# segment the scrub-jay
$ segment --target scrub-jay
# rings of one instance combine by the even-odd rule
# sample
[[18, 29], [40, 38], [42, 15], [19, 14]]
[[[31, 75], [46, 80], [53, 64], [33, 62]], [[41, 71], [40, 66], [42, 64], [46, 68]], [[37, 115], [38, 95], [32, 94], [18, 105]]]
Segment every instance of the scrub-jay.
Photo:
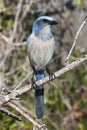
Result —
[[[33, 24], [31, 36], [30, 34], [27, 40], [27, 51], [30, 63], [31, 66], [34, 72], [35, 79], [36, 81], [41, 79], [44, 78], [44, 71], [46, 67], [51, 59], [53, 55], [55, 46], [54, 37], [51, 31], [50, 26], [51, 25], [57, 24], [57, 23], [52, 17], [46, 16], [39, 16], [41, 17], [37, 18]], [[36, 110], [36, 114], [38, 119], [42, 118], [44, 114], [44, 92], [42, 84], [41, 86], [37, 87], [35, 90], [35, 100]]]

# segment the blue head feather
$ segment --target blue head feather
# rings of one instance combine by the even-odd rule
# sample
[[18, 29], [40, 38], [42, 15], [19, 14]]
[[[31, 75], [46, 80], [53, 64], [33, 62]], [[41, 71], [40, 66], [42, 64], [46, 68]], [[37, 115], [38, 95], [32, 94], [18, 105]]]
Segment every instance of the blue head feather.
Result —
[[51, 34], [50, 25], [53, 23], [54, 24], [58, 23], [51, 17], [47, 16], [39, 16], [41, 17], [37, 18], [33, 24], [32, 32], [37, 36], [41, 37], [40, 38], [44, 39], [45, 36], [45, 40], [47, 36], [47, 39], [52, 37], [52, 32]]

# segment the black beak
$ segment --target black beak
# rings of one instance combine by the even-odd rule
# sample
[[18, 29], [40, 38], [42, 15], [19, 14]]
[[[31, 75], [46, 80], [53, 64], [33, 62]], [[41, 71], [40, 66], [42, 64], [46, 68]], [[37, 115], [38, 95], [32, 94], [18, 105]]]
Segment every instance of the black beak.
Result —
[[54, 21], [49, 21], [49, 24], [52, 25], [57, 25], [59, 23], [57, 21], [53, 20]]

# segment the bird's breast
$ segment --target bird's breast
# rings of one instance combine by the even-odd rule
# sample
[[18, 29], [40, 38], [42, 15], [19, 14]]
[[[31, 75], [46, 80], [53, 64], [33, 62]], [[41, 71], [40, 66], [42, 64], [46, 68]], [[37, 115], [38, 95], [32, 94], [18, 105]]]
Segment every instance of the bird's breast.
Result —
[[54, 51], [54, 38], [53, 37], [47, 40], [43, 40], [33, 35], [30, 37], [30, 39], [28, 47], [28, 55], [30, 60], [31, 66], [32, 66], [37, 70], [43, 70], [49, 62], [51, 59], [53, 55]]

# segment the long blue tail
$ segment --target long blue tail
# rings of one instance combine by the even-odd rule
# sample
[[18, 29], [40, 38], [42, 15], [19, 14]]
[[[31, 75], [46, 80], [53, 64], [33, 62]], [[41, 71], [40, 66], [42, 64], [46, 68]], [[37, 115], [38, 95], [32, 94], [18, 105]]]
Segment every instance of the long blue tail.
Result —
[[[42, 118], [44, 114], [44, 89], [42, 85], [38, 87], [35, 91], [35, 99], [36, 111], [36, 115], [38, 119]], [[40, 80], [40, 79], [44, 78], [44, 71], [38, 71], [40, 72], [35, 72], [35, 74], [36, 80]]]

